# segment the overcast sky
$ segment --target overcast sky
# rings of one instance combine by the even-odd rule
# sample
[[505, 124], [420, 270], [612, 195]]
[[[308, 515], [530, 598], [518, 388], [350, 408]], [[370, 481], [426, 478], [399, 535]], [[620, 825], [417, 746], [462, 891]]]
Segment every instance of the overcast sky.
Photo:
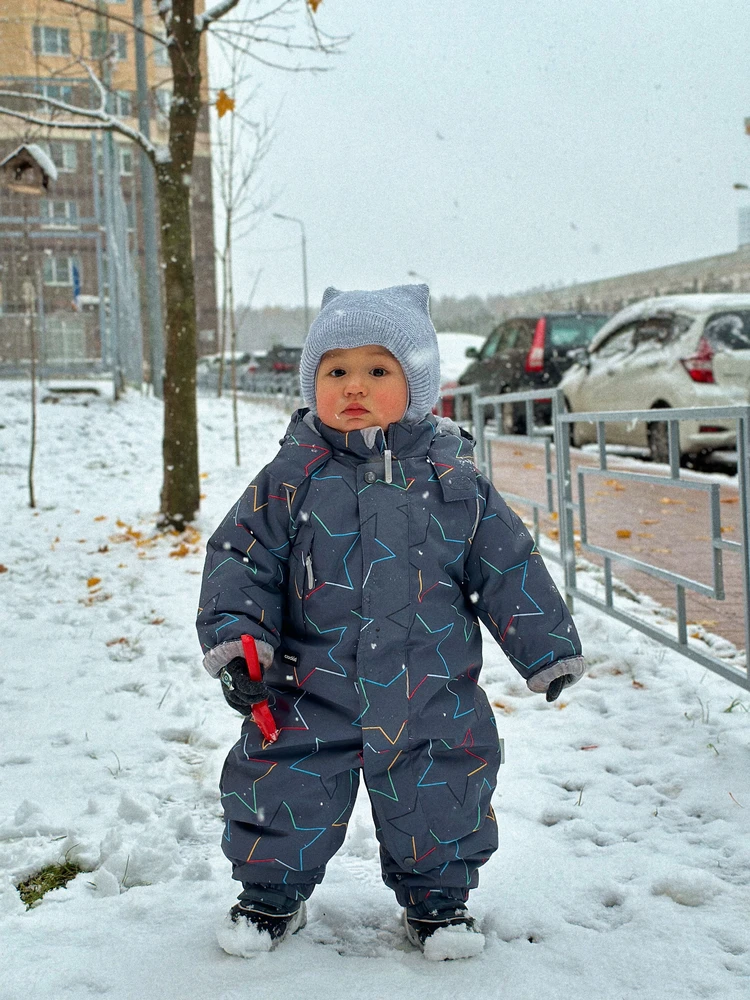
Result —
[[[730, 251], [737, 247], [737, 211], [750, 197], [731, 188], [735, 180], [750, 183], [750, 141], [742, 123], [750, 114], [750, 2], [739, 0], [465, 0], [454, 3], [400, 0], [322, 0], [316, 17], [324, 31], [354, 35], [328, 73], [313, 75], [262, 71], [258, 110], [281, 108], [262, 181], [279, 194], [273, 210], [304, 219], [307, 233], [310, 301], [315, 310], [325, 287], [372, 288], [427, 278], [434, 296], [508, 293], [537, 285], [588, 280]], [[255, 304], [303, 304], [299, 227], [270, 215], [236, 250], [240, 302], [261, 268]], [[214, 65], [211, 79], [220, 86], [221, 71]]]

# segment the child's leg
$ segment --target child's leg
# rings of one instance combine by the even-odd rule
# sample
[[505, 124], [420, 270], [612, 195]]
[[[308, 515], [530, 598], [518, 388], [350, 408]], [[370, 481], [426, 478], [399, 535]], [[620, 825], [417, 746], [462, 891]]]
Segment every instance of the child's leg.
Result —
[[[497, 828], [494, 813], [490, 808], [484, 816], [484, 822], [465, 836], [452, 841], [437, 842], [418, 801], [403, 815], [391, 815], [391, 811], [399, 806], [371, 795], [374, 823], [379, 844], [382, 876], [386, 885], [393, 890], [400, 905], [406, 907], [420, 903], [431, 894], [462, 902], [466, 901], [470, 890], [477, 887], [479, 880], [479, 868], [483, 866], [497, 847]], [[400, 848], [406, 854], [401, 862], [393, 855]]]
[[306, 898], [323, 878], [326, 865], [343, 841], [359, 783], [359, 753], [362, 747], [356, 729], [345, 733], [346, 739], [316, 740], [309, 730], [283, 731], [277, 743], [263, 747], [254, 723], [248, 721], [243, 727], [243, 736], [228, 755], [221, 778], [222, 803], [224, 807], [225, 825], [222, 848], [232, 864], [232, 876], [253, 893], [281, 892], [290, 899]]

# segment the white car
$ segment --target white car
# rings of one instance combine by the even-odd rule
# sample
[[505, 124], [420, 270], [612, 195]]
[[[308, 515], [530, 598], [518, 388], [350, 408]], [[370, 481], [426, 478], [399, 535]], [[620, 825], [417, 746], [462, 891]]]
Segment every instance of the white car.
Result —
[[[646, 299], [621, 310], [604, 325], [587, 348], [575, 352], [576, 363], [566, 372], [560, 384], [569, 412], [585, 412], [719, 406], [750, 403], [750, 294], [687, 294]], [[606, 423], [606, 442], [650, 448], [653, 461], [668, 462], [668, 425], [664, 422], [650, 422]], [[680, 422], [680, 453], [685, 457], [736, 446], [735, 422], [702, 423], [696, 420]], [[596, 424], [581, 422], [572, 426], [571, 443], [579, 445], [596, 441]]]

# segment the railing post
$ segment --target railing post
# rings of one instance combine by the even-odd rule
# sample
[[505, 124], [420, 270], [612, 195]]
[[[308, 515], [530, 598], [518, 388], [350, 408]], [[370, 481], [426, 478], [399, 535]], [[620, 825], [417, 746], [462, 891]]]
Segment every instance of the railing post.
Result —
[[743, 574], [744, 603], [745, 611], [745, 647], [746, 687], [750, 690], [750, 498], [748, 494], [750, 490], [750, 406], [737, 421], [737, 446], [739, 493], [741, 517]]
[[484, 407], [480, 405], [477, 387], [472, 387], [471, 398], [471, 406], [473, 431], [477, 444], [476, 448], [477, 464], [484, 476], [488, 474], [485, 434]]
[[561, 390], [555, 389], [552, 395], [553, 438], [555, 446], [558, 501], [558, 525], [561, 559], [563, 564], [565, 599], [571, 614], [574, 608], [574, 593], [576, 585], [575, 549], [572, 488], [572, 476], [570, 450], [569, 424], [560, 419], [564, 404]]

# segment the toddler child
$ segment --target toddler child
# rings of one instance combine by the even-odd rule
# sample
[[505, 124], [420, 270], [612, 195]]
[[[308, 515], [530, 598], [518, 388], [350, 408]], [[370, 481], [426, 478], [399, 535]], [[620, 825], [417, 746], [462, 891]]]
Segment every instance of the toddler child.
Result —
[[[472, 462], [472, 439], [452, 421], [432, 416], [440, 381], [437, 339], [429, 314], [427, 285], [405, 285], [374, 291], [327, 291], [302, 351], [299, 379], [306, 406], [294, 414], [276, 458], [259, 473], [209, 540], [197, 623], [206, 669], [220, 680], [226, 701], [246, 718], [220, 778], [225, 821], [223, 848], [243, 889], [228, 917], [251, 924], [274, 945], [305, 924], [305, 903], [343, 841], [361, 775], [370, 796], [384, 880], [403, 908], [407, 938], [424, 951], [450, 928], [452, 956], [475, 953], [483, 939], [466, 907], [469, 890], [478, 885], [478, 870], [497, 848], [497, 828], [491, 801], [501, 756], [495, 718], [478, 680], [482, 663], [481, 619], [531, 689], [553, 699], [585, 670], [573, 621], [528, 531]], [[267, 698], [280, 736], [268, 742], [251, 718], [252, 706]], [[264, 672], [262, 681], [251, 681], [243, 654], [242, 635], [252, 637]]]

